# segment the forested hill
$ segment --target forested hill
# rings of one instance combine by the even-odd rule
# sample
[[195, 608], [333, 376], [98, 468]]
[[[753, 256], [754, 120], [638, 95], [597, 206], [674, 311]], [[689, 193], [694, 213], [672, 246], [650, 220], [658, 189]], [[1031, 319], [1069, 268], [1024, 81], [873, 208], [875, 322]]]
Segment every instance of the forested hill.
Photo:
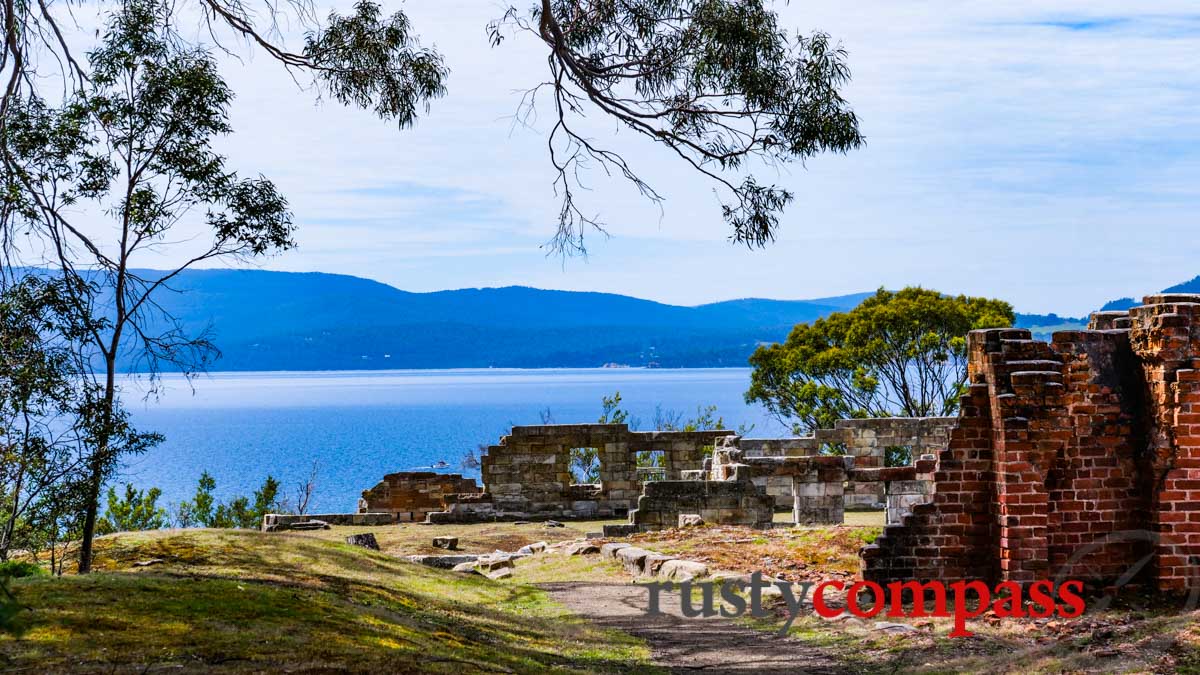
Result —
[[[210, 328], [222, 355], [213, 370], [312, 370], [501, 367], [596, 367], [607, 364], [672, 367], [744, 367], [757, 344], [782, 341], [795, 324], [852, 308], [872, 293], [803, 300], [740, 299], [691, 307], [671, 305], [616, 294], [543, 290], [519, 286], [415, 293], [359, 277], [320, 273], [295, 273], [249, 270], [190, 270], [170, 284], [178, 292], [161, 294], [160, 304], [181, 320], [191, 334]], [[1044, 340], [1052, 331], [1083, 327], [1087, 319], [1018, 313], [1016, 323]], [[1200, 292], [1200, 277], [1166, 290], [1170, 292]], [[1132, 306], [1132, 299], [1111, 302], [1106, 308]], [[150, 278], [158, 273], [141, 271]]]
[[334, 274], [217, 270], [193, 270], [171, 282], [177, 293], [165, 293], [159, 302], [194, 332], [209, 326], [223, 354], [213, 370], [302, 370], [477, 367], [596, 367], [609, 363], [671, 367], [743, 366], [757, 343], [783, 340], [794, 324], [853, 307], [870, 293], [799, 301], [743, 299], [691, 307], [675, 306], [614, 294], [555, 291], [518, 287], [412, 293], [366, 279]]

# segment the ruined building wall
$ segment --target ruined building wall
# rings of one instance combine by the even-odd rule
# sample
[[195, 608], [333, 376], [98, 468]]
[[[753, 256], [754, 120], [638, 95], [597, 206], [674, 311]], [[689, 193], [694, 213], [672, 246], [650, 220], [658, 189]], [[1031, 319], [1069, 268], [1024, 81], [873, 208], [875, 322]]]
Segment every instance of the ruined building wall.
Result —
[[[679, 480], [684, 470], [697, 469], [703, 465], [706, 447], [711, 447], [717, 439], [730, 435], [729, 431], [669, 432], [631, 432], [625, 424], [561, 425], [517, 426], [483, 457], [481, 473], [488, 497], [483, 500], [451, 500], [447, 515], [435, 515], [432, 520], [465, 520], [479, 518], [518, 518], [535, 517], [564, 518], [624, 516], [635, 507], [643, 488], [637, 470], [637, 455], [641, 452], [661, 453], [664, 479]], [[596, 448], [599, 460], [599, 485], [576, 485], [570, 470], [571, 451], [575, 448]]]
[[699, 515], [707, 524], [740, 525], [760, 528], [771, 527], [774, 511], [774, 500], [763, 493], [751, 482], [747, 465], [734, 465], [724, 478], [717, 481], [675, 480], [648, 482], [637, 502], [637, 508], [630, 513], [630, 527], [625, 532], [657, 530], [676, 527], [681, 515]]
[[1148, 296], [1144, 305], [1123, 313], [1094, 314], [1089, 330], [1057, 332], [1050, 343], [1031, 340], [1028, 331], [1011, 329], [975, 331], [968, 337], [970, 388], [935, 475], [936, 495], [864, 550], [864, 577], [874, 580], [975, 578], [1024, 582], [1061, 575], [1103, 583], [1116, 579], [1149, 553], [1153, 558], [1142, 576], [1164, 591], [1198, 586], [1193, 573], [1200, 560], [1200, 370], [1200, 295]]
[[429, 512], [440, 511], [444, 508], [444, 499], [446, 495], [461, 493], [473, 493], [481, 491], [474, 480], [457, 474], [440, 474], [432, 472], [400, 472], [386, 475], [383, 480], [372, 488], [363, 492], [358, 507], [358, 513], [392, 513], [398, 522], [423, 521]]
[[[913, 461], [924, 454], [940, 452], [947, 444], [950, 431], [957, 421], [956, 417], [898, 418], [837, 420], [832, 429], [818, 429], [808, 436], [779, 439], [740, 439], [740, 446], [746, 457], [790, 457], [819, 455], [825, 449], [836, 447], [853, 457], [857, 468], [881, 468], [885, 466], [885, 456], [888, 448], [897, 446], [910, 448]], [[843, 495], [846, 508], [883, 508], [886, 499], [883, 483], [852, 482], [846, 486]], [[753, 480], [776, 500], [776, 508], [791, 508], [793, 504], [792, 481], [789, 476], [759, 476]]]

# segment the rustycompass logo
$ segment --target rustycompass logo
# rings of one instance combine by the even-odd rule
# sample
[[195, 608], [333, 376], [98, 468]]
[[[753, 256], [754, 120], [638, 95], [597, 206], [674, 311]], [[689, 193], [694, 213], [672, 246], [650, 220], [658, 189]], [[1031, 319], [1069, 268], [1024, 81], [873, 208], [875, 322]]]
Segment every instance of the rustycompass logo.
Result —
[[[755, 572], [748, 581], [734, 580], [722, 582], [658, 582], [649, 584], [649, 602], [647, 614], [661, 614], [662, 592], [678, 588], [681, 613], [690, 618], [718, 616], [734, 618], [746, 615], [761, 618], [774, 616], [764, 605], [764, 589], [776, 587], [786, 607], [787, 617], [779, 635], [785, 635], [806, 604], [811, 604], [813, 613], [829, 620], [845, 613], [865, 619], [881, 616], [894, 618], [953, 617], [953, 626], [950, 637], [970, 637], [973, 633], [966, 628], [966, 621], [990, 611], [996, 616], [1037, 619], [1055, 616], [1070, 619], [1082, 615], [1086, 608], [1082, 595], [1084, 583], [1075, 579], [1059, 583], [1047, 580], [1024, 585], [1014, 582], [1003, 582], [993, 586], [979, 580], [961, 581], [948, 584], [938, 581], [920, 582], [916, 581], [894, 582], [883, 585], [868, 581], [859, 581], [849, 585], [836, 580], [817, 583], [764, 580], [761, 572]], [[826, 597], [830, 590], [845, 593], [845, 606], [834, 606]]]

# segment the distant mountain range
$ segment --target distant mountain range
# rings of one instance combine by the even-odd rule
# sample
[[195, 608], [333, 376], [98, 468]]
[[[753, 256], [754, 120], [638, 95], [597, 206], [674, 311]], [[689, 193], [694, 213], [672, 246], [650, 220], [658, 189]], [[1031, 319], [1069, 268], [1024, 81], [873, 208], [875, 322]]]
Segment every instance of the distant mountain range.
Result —
[[[1200, 275], [1188, 281], [1175, 285], [1163, 290], [1164, 293], [1200, 293]], [[1106, 303], [1101, 310], [1125, 310], [1137, 305], [1141, 304], [1140, 301], [1130, 297], [1125, 297]]]
[[162, 294], [160, 304], [194, 333], [210, 327], [222, 354], [215, 370], [312, 370], [487, 367], [595, 367], [607, 364], [672, 367], [746, 366], [746, 359], [759, 343], [783, 340], [794, 324], [852, 308], [872, 293], [793, 301], [743, 299], [691, 307], [676, 306], [614, 294], [541, 290], [527, 287], [513, 287], [414, 293], [362, 278], [337, 274], [193, 269], [179, 276], [170, 285], [179, 292]]
[[[159, 303], [194, 333], [210, 328], [222, 355], [214, 370], [337, 370], [493, 367], [596, 367], [604, 364], [671, 367], [743, 367], [757, 345], [784, 340], [792, 326], [856, 306], [872, 292], [806, 300], [741, 299], [690, 307], [670, 305], [616, 294], [558, 291], [514, 287], [411, 293], [371, 280], [346, 275], [240, 270], [190, 270], [171, 282], [177, 293], [163, 293]], [[1039, 336], [1085, 325], [1087, 319], [1018, 313], [1016, 324]], [[1200, 277], [1166, 290], [1200, 293]], [[1134, 305], [1130, 298], [1107, 303], [1105, 309]]]

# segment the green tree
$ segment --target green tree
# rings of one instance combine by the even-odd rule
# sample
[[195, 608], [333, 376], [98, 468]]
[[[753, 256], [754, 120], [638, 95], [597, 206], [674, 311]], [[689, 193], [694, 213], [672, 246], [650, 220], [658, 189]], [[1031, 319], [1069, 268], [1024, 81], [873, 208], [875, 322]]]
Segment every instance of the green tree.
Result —
[[[529, 81], [517, 112], [520, 120], [536, 114], [536, 101], [549, 99], [553, 114], [547, 153], [557, 177], [553, 186], [561, 205], [554, 247], [562, 251], [583, 250], [584, 234], [604, 228], [595, 211], [577, 204], [588, 164], [629, 181], [645, 197], [658, 203], [663, 198], [626, 158], [580, 128], [583, 118], [610, 119], [645, 143], [663, 147], [678, 165], [712, 184], [733, 240], [759, 246], [773, 239], [781, 211], [793, 198], [789, 189], [755, 179], [754, 170], [807, 159], [824, 152], [846, 153], [864, 143], [854, 112], [841, 94], [850, 77], [844, 48], [819, 30], [807, 34], [781, 27], [772, 2], [760, 0], [534, 0], [521, 8], [510, 6], [487, 30], [493, 46], [513, 34], [532, 41], [544, 51], [547, 69], [537, 76], [514, 69], [514, 89]], [[252, 5], [234, 0], [198, 0], [200, 12], [171, 12], [165, 26], [177, 46], [186, 51], [208, 42], [229, 52], [248, 45], [281, 63], [293, 78], [309, 80], [318, 93], [408, 127], [432, 99], [444, 94], [448, 72], [439, 53], [422, 45], [403, 10], [387, 15], [376, 2], [358, 0], [349, 13], [320, 18], [308, 0]], [[0, 99], [0, 137], [8, 108], [48, 87], [56, 94], [87, 89], [90, 70], [72, 51], [72, 26], [52, 0], [37, 3], [8, 1], [3, 10], [6, 38], [0, 50], [0, 69], [7, 77]], [[300, 44], [289, 45], [276, 26], [298, 26], [305, 33]]]
[[162, 491], [156, 487], [145, 490], [136, 490], [132, 484], [126, 483], [123, 497], [119, 496], [115, 489], [110, 487], [107, 494], [107, 512], [103, 519], [98, 523], [97, 530], [100, 534], [160, 529], [169, 525], [169, 516], [166, 510], [158, 506], [157, 501]]
[[[204, 368], [217, 354], [207, 335], [188, 335], [155, 301], [177, 275], [191, 266], [224, 258], [248, 258], [291, 247], [292, 224], [285, 200], [267, 179], [243, 178], [225, 167], [225, 159], [211, 149], [214, 141], [230, 132], [227, 110], [233, 94], [217, 74], [215, 61], [204, 49], [181, 46], [171, 30], [172, 7], [157, 0], [125, 0], [111, 16], [100, 46], [88, 54], [88, 81], [57, 109], [34, 97], [9, 102], [3, 140], [12, 171], [5, 173], [6, 212], [15, 213], [32, 237], [51, 242], [58, 271], [66, 278], [99, 286], [100, 303], [85, 295], [74, 296], [76, 312], [95, 317], [96, 326], [87, 336], [88, 355], [98, 361], [102, 394], [94, 412], [98, 423], [90, 446], [91, 498], [86, 510], [80, 553], [80, 572], [88, 572], [105, 468], [135, 449], [120, 443], [116, 413], [120, 395], [117, 374], [119, 354], [132, 354], [140, 367], [153, 373], [165, 362], [189, 374]], [[187, 262], [164, 273], [149, 274], [138, 270], [135, 262], [151, 250], [156, 254], [181, 236], [180, 225], [202, 222], [208, 241], [192, 237]], [[83, 202], [112, 215], [116, 234], [113, 241], [93, 239], [94, 230], [77, 223]]]
[[919, 417], [955, 414], [966, 383], [966, 333], [974, 329], [1011, 326], [1014, 316], [1011, 306], [1003, 301], [978, 297], [950, 296], [915, 286], [896, 292], [880, 290], [852, 310], [794, 327], [785, 343], [759, 347], [750, 358], [753, 370], [745, 401], [762, 403], [773, 416], [792, 427], [796, 433], [832, 426], [835, 419], [900, 416]]
[[[78, 342], [102, 327], [92, 317], [77, 313], [72, 298], [89, 295], [93, 289], [73, 279], [31, 274], [0, 290], [0, 561], [14, 547], [36, 554], [48, 549], [55, 558], [60, 538], [74, 527], [61, 509], [79, 507], [80, 486], [88, 484], [93, 466], [87, 449], [103, 431], [124, 447], [137, 452], [159, 441], [158, 435], [141, 434], [132, 429], [123, 410], [103, 404], [102, 391], [90, 377], [90, 366], [79, 354]], [[95, 467], [107, 478], [115, 467], [107, 461]]]
[[214, 519], [215, 501], [213, 494], [215, 487], [215, 481], [208, 472], [204, 471], [199, 478], [196, 491], [192, 499], [182, 502], [177, 506], [176, 523], [179, 527], [186, 528], [200, 526], [205, 527], [210, 526]]
[[258, 529], [265, 514], [280, 511], [280, 482], [273, 477], [268, 475], [260, 488], [256, 490], [252, 498], [243, 495], [234, 497], [227, 502], [218, 502], [214, 496], [216, 482], [206, 470], [199, 479], [196, 492], [192, 499], [181, 503], [177, 508], [176, 523], [181, 527], [234, 528]]

